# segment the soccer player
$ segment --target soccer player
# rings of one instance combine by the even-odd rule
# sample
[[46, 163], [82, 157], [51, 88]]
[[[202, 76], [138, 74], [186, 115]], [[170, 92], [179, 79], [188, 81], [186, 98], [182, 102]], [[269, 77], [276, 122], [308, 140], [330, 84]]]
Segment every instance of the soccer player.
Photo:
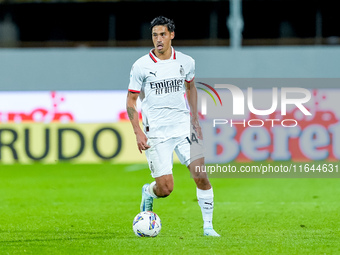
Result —
[[[145, 184], [142, 189], [141, 211], [153, 211], [153, 199], [169, 196], [173, 189], [174, 185], [172, 170], [173, 166], [173, 151], [175, 151], [182, 164], [186, 165], [190, 171], [197, 186], [197, 196], [199, 205], [201, 209], [204, 223], [203, 232], [205, 236], [220, 236], [213, 228], [212, 222], [213, 212], [213, 190], [205, 172], [196, 171], [196, 166], [200, 167], [204, 166], [204, 158], [202, 150], [202, 135], [198, 120], [197, 105], [197, 91], [194, 83], [195, 69], [195, 63], [192, 58], [174, 49], [171, 45], [175, 35], [174, 31], [175, 27], [174, 22], [166, 17], [161, 16], [154, 19], [151, 23], [152, 39], [154, 47], [148, 54], [138, 59], [132, 66], [127, 98], [127, 110], [137, 141], [139, 152], [145, 151], [152, 177], [156, 180], [149, 184]], [[139, 96], [141, 103], [142, 116], [144, 131], [139, 125], [139, 120], [136, 105]], [[185, 91], [190, 108], [191, 117], [184, 97]]]

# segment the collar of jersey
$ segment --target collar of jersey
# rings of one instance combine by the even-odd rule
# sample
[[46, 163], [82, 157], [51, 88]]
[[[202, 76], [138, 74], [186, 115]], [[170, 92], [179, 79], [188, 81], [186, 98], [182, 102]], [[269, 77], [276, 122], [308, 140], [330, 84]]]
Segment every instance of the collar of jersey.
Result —
[[[162, 60], [156, 57], [156, 56], [153, 52], [154, 49], [151, 49], [149, 53], [150, 58], [156, 63], [159, 61], [166, 61], [166, 60]], [[176, 53], [173, 47], [171, 47], [172, 51], [172, 53], [170, 59], [175, 59], [176, 59]], [[168, 60], [169, 60], [168, 58], [167, 61]]]

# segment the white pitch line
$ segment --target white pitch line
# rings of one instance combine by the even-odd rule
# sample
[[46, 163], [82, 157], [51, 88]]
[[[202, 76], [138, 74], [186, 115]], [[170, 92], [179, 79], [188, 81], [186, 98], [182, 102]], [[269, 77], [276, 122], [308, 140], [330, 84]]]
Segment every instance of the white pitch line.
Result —
[[147, 164], [132, 164], [134, 165], [130, 165], [126, 167], [125, 166], [125, 171], [129, 172], [138, 171], [142, 170], [147, 169], [149, 168]]

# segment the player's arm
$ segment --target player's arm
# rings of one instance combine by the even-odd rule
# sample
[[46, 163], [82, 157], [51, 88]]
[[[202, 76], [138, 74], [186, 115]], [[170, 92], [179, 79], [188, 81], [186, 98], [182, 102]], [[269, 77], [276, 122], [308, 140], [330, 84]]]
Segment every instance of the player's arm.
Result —
[[199, 120], [197, 106], [197, 88], [196, 88], [194, 80], [190, 81], [192, 82], [185, 82], [187, 99], [190, 107], [191, 115], [191, 121], [200, 139], [203, 139], [201, 128], [199, 124]]
[[140, 127], [139, 122], [139, 118], [137, 110], [137, 101], [139, 94], [134, 92], [128, 91], [126, 106], [127, 110], [128, 116], [132, 125], [134, 132], [136, 136], [138, 148], [141, 154], [142, 150], [146, 150], [147, 149], [151, 147], [147, 144], [147, 138], [146, 136]]

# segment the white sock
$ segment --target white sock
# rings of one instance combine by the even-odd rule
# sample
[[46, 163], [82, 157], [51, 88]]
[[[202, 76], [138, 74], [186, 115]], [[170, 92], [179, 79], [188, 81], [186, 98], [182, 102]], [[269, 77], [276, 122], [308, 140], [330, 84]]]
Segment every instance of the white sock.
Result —
[[199, 205], [201, 208], [203, 219], [204, 223], [203, 228], [212, 228], [213, 208], [213, 196], [214, 198], [213, 190], [212, 188], [208, 190], [202, 190], [197, 188], [197, 197]]
[[149, 189], [148, 187], [147, 192], [152, 196], [150, 197], [157, 198], [159, 197], [154, 193], [153, 187], [157, 184], [156, 183], [154, 180], [151, 184], [150, 182]]

